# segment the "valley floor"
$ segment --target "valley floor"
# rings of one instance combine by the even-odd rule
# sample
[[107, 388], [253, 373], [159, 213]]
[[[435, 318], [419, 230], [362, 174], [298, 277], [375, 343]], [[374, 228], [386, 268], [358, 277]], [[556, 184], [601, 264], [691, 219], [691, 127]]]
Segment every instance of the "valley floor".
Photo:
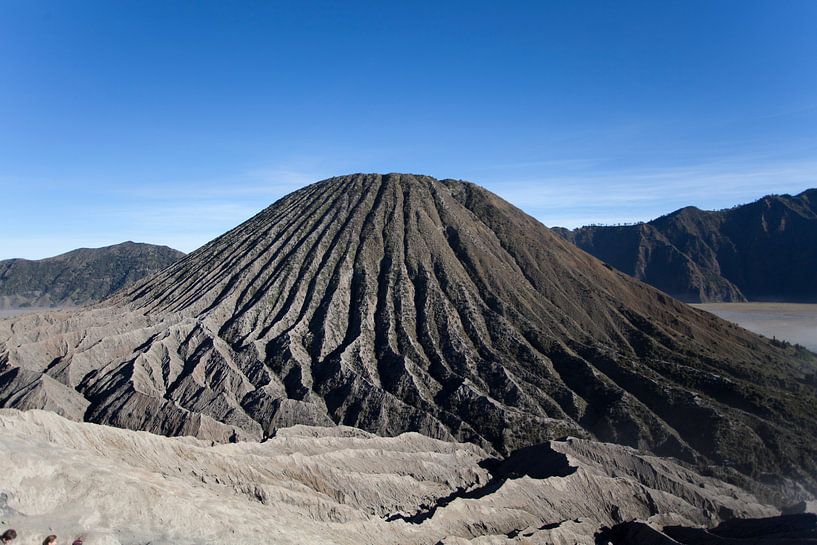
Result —
[[711, 303], [691, 305], [714, 314], [753, 332], [761, 334], [769, 338], [773, 337], [802, 345], [812, 351], [817, 351], [817, 304], [765, 303]]
[[50, 308], [52, 307], [26, 307], [22, 308], [0, 308], [0, 319], [8, 318], [30, 313], [41, 312], [45, 312], [55, 310], [59, 310], [59, 307]]

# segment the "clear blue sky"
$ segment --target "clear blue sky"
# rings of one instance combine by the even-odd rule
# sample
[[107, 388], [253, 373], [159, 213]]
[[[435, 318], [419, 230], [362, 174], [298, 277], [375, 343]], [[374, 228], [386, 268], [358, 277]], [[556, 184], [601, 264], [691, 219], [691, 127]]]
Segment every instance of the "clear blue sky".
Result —
[[793, 193], [817, 185], [817, 1], [721, 1], [357, 2], [52, 1], [0, 0], [0, 257], [43, 257], [81, 246], [97, 246], [129, 239], [166, 244], [188, 251], [228, 229], [287, 192], [317, 179], [352, 172], [409, 172], [468, 179], [486, 186], [552, 226], [649, 219], [687, 204], [714, 209], [752, 200], [766, 193]]

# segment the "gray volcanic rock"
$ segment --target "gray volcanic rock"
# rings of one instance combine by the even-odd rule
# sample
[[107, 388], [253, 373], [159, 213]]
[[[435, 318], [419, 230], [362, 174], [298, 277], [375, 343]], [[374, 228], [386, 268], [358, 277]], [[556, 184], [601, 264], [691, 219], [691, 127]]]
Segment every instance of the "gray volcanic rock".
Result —
[[715, 526], [728, 514], [740, 517], [767, 517], [779, 513], [744, 491], [666, 460], [640, 454], [629, 448], [577, 439], [551, 442], [538, 448], [571, 469], [567, 475], [540, 474], [536, 455], [524, 457], [535, 465], [530, 470], [518, 459], [514, 475], [491, 474], [485, 467], [487, 454], [474, 444], [444, 442], [412, 433], [386, 439], [347, 427], [284, 429], [265, 443], [217, 445], [189, 438], [172, 438], [69, 421], [47, 412], [0, 410], [0, 494], [6, 494], [8, 504], [0, 524], [17, 528], [21, 545], [39, 544], [47, 533], [57, 533], [63, 543], [82, 535], [87, 545], [292, 543], [311, 544], [431, 545], [435, 543], [591, 543], [602, 527], [639, 518], [653, 525]]
[[[70, 418], [171, 435], [190, 435], [220, 441], [270, 438], [279, 427], [295, 424], [356, 426], [385, 436], [413, 430], [443, 440], [472, 441], [498, 454], [568, 435], [604, 440], [676, 457], [767, 494], [757, 480], [774, 485], [787, 499], [804, 499], [817, 488], [815, 356], [783, 347], [681, 303], [602, 264], [498, 197], [471, 183], [409, 175], [348, 175], [314, 184], [292, 194], [163, 271], [120, 292], [103, 306], [75, 313], [55, 312], [0, 321], [0, 374], [0, 403], [10, 407], [55, 406]], [[29, 395], [17, 369], [51, 378]]]
[[82, 248], [54, 257], [38, 260], [13, 259], [0, 261], [0, 308], [79, 306], [98, 301], [111, 295], [116, 291], [166, 267], [185, 255], [181, 252], [167, 247], [133, 242], [124, 243], [95, 249]]
[[703, 211], [694, 207], [687, 207], [646, 223], [622, 226], [588, 226], [571, 231], [561, 228], [554, 230], [581, 248], [618, 269], [686, 302], [761, 301], [817, 302], [817, 189], [811, 189], [794, 196], [786, 195], [768, 196], [749, 204], [719, 211]]

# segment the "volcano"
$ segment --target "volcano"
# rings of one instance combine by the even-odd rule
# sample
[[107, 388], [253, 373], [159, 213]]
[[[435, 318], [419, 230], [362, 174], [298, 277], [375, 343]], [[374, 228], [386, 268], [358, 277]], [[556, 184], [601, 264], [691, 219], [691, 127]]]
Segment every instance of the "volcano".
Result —
[[817, 491], [817, 377], [817, 360], [812, 353], [765, 339], [682, 303], [603, 264], [489, 191], [467, 182], [404, 174], [355, 174], [315, 183], [284, 197], [254, 217], [167, 268], [95, 306], [75, 312], [54, 312], [0, 321], [0, 407], [49, 409], [69, 418], [170, 435], [191, 435], [220, 441], [269, 438], [280, 428], [294, 424], [355, 426], [384, 436], [415, 430], [438, 439], [471, 441], [497, 454], [570, 435], [622, 444], [734, 475]]

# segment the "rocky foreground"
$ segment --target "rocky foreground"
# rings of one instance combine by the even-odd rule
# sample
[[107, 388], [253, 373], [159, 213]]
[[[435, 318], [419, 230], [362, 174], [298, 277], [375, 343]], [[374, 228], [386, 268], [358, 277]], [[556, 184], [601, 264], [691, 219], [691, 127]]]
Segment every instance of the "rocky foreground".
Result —
[[[635, 533], [669, 540], [660, 528], [712, 526], [731, 517], [772, 517], [780, 511], [761, 503], [751, 494], [667, 460], [643, 454], [626, 447], [573, 438], [527, 447], [499, 463], [474, 444], [446, 442], [411, 432], [386, 439], [350, 427], [291, 427], [262, 443], [217, 444], [191, 438], [171, 438], [91, 424], [72, 422], [47, 411], [0, 410], [0, 526], [17, 528], [23, 545], [39, 543], [46, 534], [55, 533], [66, 538], [82, 535], [88, 545], [245, 543], [306, 544], [493, 544], [506, 543], [596, 544], [604, 527], [615, 543], [694, 543], [690, 541], [637, 541]], [[610, 531], [626, 536], [621, 542]]]

